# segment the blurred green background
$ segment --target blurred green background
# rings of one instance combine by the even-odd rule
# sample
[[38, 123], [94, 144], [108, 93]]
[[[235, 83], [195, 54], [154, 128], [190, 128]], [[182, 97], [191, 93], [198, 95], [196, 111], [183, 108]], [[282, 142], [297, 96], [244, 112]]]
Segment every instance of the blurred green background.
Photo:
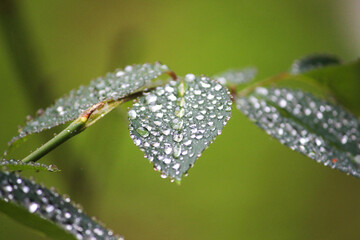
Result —
[[[5, 149], [10, 138], [16, 134], [17, 126], [24, 123], [25, 116], [34, 113], [36, 109], [50, 105], [52, 101], [76, 87], [126, 64], [162, 61], [181, 75], [189, 72], [208, 75], [231, 68], [258, 66], [260, 79], [288, 69], [293, 59], [311, 53], [335, 53], [347, 61], [359, 57], [359, 26], [357, 20], [360, 9], [358, 0], [285, 0], [161, 1], [140, 0], [126, 1], [2, 1], [0, 32], [0, 148]], [[234, 110], [232, 118], [221, 135], [201, 157], [180, 186], [160, 178], [130, 139], [127, 127], [126, 105], [103, 118], [100, 122], [46, 156], [41, 162], [58, 165], [62, 173], [43, 173], [23, 172], [49, 187], [54, 186], [62, 193], [70, 195], [75, 202], [82, 204], [89, 215], [95, 216], [116, 232], [130, 240], [145, 239], [169, 240], [222, 239], [357, 239], [360, 220], [360, 180], [325, 167], [283, 146], [260, 130], [238, 111]], [[47, 239], [41, 235], [0, 214], [0, 239]], [[25, 146], [17, 150], [16, 156], [23, 157], [51, 136], [49, 132], [31, 137]]]

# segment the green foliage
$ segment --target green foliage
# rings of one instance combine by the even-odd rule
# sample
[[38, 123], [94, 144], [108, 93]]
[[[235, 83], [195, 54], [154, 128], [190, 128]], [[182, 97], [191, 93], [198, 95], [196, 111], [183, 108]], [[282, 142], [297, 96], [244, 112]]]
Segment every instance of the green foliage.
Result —
[[235, 85], [244, 84], [249, 82], [255, 78], [257, 72], [256, 68], [252, 67], [248, 67], [250, 68], [239, 69], [229, 70], [214, 76], [215, 80], [216, 80], [223, 85], [229, 85], [227, 86]]
[[317, 69], [308, 72], [304, 74], [307, 77], [314, 79], [320, 83], [323, 87], [327, 87], [331, 92], [334, 98], [348, 109], [358, 116], [360, 116], [360, 104], [359, 106], [360, 98], [359, 90], [360, 88], [360, 60], [358, 60], [340, 65], [331, 66]]
[[112, 231], [106, 229], [102, 226], [83, 213], [82, 210], [71, 203], [69, 198], [61, 196], [57, 193], [31, 181], [23, 178], [13, 173], [4, 172], [0, 171], [0, 210], [9, 216], [22, 223], [41, 232], [54, 239], [122, 239], [122, 237], [114, 236]]
[[132, 65], [118, 70], [113, 73], [109, 73], [104, 77], [97, 78], [87, 86], [82, 86], [77, 89], [72, 91], [67, 95], [57, 100], [54, 105], [40, 112], [39, 116], [29, 121], [21, 131], [19, 135], [13, 138], [11, 142], [13, 142], [30, 134], [40, 132], [46, 129], [49, 129], [75, 119], [85, 111], [97, 104], [101, 102], [107, 102], [110, 100], [118, 100], [127, 96], [149, 85], [151, 81], [159, 76], [168, 70], [167, 66], [157, 63], [154, 64]]
[[227, 89], [215, 81], [205, 77], [197, 77], [192, 74], [188, 74], [183, 80], [173, 81], [163, 87], [159, 87], [142, 97], [133, 106], [129, 113], [130, 126], [129, 126], [131, 137], [136, 145], [145, 152], [146, 157], [154, 164], [154, 168], [162, 173], [164, 177], [169, 176], [173, 179], [180, 181], [183, 174], [185, 174], [204, 150], [221, 132], [231, 115], [231, 107], [232, 103]]
[[[356, 115], [360, 112], [359, 106], [360, 98], [357, 92], [360, 87], [360, 61], [342, 65], [337, 57], [325, 55], [313, 55], [295, 61], [290, 71], [259, 81], [252, 81], [257, 71], [253, 68], [227, 71], [212, 78], [190, 74], [180, 79], [164, 65], [158, 63], [128, 66], [124, 69], [95, 80], [87, 87], [82, 87], [73, 91], [67, 96], [58, 100], [41, 115], [29, 122], [13, 140], [21, 138], [29, 134], [42, 131], [75, 119], [67, 128], [21, 161], [9, 160], [0, 162], [0, 168], [12, 171], [29, 169], [38, 170], [58, 170], [50, 166], [28, 163], [37, 160], [59, 145], [87, 128], [123, 102], [135, 99], [133, 106], [128, 112], [130, 136], [134, 142], [154, 165], [154, 169], [162, 173], [161, 176], [179, 182], [205, 150], [222, 131], [231, 115], [233, 100], [240, 110], [267, 133], [288, 147], [332, 168], [360, 178], [360, 122]], [[14, 174], [0, 171], [0, 210], [34, 228], [40, 230], [53, 237], [66, 238], [70, 234], [79, 239], [94, 237], [98, 239], [113, 239], [112, 233], [93, 221], [68, 201], [56, 193]], [[150, 83], [166, 71], [172, 78], [166, 83], [162, 82]]]
[[55, 165], [51, 164], [52, 165], [47, 165], [33, 162], [25, 163], [19, 160], [9, 159], [11, 160], [7, 160], [3, 159], [5, 160], [0, 161], [0, 170], [17, 171], [28, 170], [43, 171], [56, 172], [60, 171]]
[[305, 73], [312, 70], [325, 67], [327, 66], [336, 65], [340, 64], [340, 59], [335, 56], [323, 54], [315, 54], [317, 55], [312, 55], [304, 57], [295, 61], [291, 67], [291, 73], [294, 74], [298, 74]]
[[311, 94], [297, 90], [297, 91], [284, 88], [257, 88], [255, 92], [247, 97], [242, 97], [237, 99], [237, 107], [261, 128], [269, 134], [293, 150], [297, 151], [325, 165], [355, 176], [360, 178], [360, 145], [358, 141], [360, 137], [360, 124], [357, 118], [340, 107], [315, 97]]

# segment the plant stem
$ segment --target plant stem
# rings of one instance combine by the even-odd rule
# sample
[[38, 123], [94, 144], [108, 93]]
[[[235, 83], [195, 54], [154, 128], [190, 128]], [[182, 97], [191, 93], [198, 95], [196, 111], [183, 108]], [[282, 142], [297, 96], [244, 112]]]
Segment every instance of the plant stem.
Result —
[[69, 126], [62, 131], [53, 138], [46, 143], [40, 147], [23, 159], [22, 158], [22, 162], [27, 163], [31, 161], [34, 162], [38, 160], [45, 155], [66, 141], [84, 130], [87, 120], [87, 118], [83, 117], [79, 117], [76, 121], [72, 122]]

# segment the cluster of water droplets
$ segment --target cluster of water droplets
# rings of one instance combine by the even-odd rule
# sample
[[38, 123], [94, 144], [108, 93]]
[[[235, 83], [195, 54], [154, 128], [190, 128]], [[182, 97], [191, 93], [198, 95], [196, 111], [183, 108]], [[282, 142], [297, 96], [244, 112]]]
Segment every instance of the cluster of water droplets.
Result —
[[19, 160], [9, 159], [11, 160], [5, 160], [5, 159], [0, 161], [0, 169], [2, 170], [17, 171], [30, 169], [28, 170], [35, 170], [37, 171], [44, 170], [52, 172], [56, 172], [60, 170], [55, 165], [51, 164], [52, 165], [47, 165], [39, 163], [29, 162], [30, 163], [25, 163]]
[[31, 119], [21, 131], [19, 135], [13, 139], [13, 141], [35, 132], [39, 132], [67, 122], [75, 119], [83, 112], [92, 106], [104, 100], [113, 100], [120, 99], [136, 91], [150, 83], [150, 81], [156, 78], [166, 71], [168, 71], [168, 67], [159, 63], [154, 64], [130, 65], [125, 67], [124, 69], [118, 70], [113, 73], [108, 73], [105, 77], [101, 77], [92, 81], [89, 86], [82, 86], [75, 90], [73, 90], [67, 95], [57, 100], [54, 105], [41, 112], [41, 115], [36, 117], [35, 119]]
[[90, 239], [94, 240], [101, 239], [123, 239], [122, 237], [114, 236], [113, 232], [106, 229], [83, 213], [81, 209], [77, 208], [71, 203], [69, 198], [60, 196], [59, 194], [29, 180], [20, 177], [13, 173], [9, 173], [0, 171], [0, 197], [3, 201], [14, 204], [25, 209], [31, 213], [48, 220], [54, 223], [61, 228], [70, 233], [77, 239]]
[[236, 70], [229, 70], [215, 76], [214, 79], [221, 83], [222, 85], [231, 84], [237, 85], [246, 83], [254, 79], [257, 73], [257, 69], [253, 67], [249, 67], [249, 68], [240, 69]]
[[313, 55], [307, 56], [297, 60], [292, 64], [290, 72], [293, 74], [299, 74], [319, 68], [320, 68], [332, 65], [336, 65], [341, 63], [340, 59], [337, 57], [332, 55], [322, 54], [317, 54]]
[[232, 104], [228, 90], [217, 82], [206, 77], [199, 77], [192, 74], [187, 74], [183, 80], [176, 81], [172, 81], [167, 85], [163, 87], [158, 87], [153, 91], [139, 99], [139, 101], [133, 104], [133, 108], [128, 113], [130, 123], [129, 127], [131, 137], [136, 145], [145, 152], [146, 157], [153, 163], [155, 170], [162, 172], [162, 177], [170, 176], [173, 179], [180, 180], [183, 174], [185, 174], [202, 152], [221, 132], [223, 127], [231, 116], [231, 106]]
[[357, 118], [338, 106], [317, 98], [310, 94], [302, 91], [283, 88], [268, 89], [264, 88], [257, 88], [255, 92], [252, 96], [237, 99], [237, 106], [243, 112], [259, 126], [269, 134], [292, 149], [302, 153], [315, 160], [324, 164], [355, 176], [360, 177], [360, 124]]

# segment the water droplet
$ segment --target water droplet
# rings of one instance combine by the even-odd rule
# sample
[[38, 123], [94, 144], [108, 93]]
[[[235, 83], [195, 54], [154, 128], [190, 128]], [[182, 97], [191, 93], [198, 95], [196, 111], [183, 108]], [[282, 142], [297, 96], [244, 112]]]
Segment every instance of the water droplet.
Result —
[[153, 105], [149, 106], [149, 108], [152, 112], [156, 112], [160, 110], [162, 107], [162, 105]]
[[178, 158], [181, 154], [181, 145], [180, 144], [176, 144], [174, 147], [174, 151], [173, 154], [174, 158]]
[[199, 120], [199, 121], [204, 119], [204, 116], [200, 114], [196, 116], [196, 119]]
[[217, 91], [218, 91], [223, 88], [222, 87], [220, 84], [218, 84], [213, 88]]
[[202, 91], [201, 93], [201, 90], [194, 90], [194, 94], [197, 95], [201, 95]]
[[28, 207], [29, 212], [32, 213], [36, 212], [39, 207], [39, 205], [37, 203], [33, 202], [34, 203], [30, 203]]
[[281, 108], [285, 108], [287, 104], [287, 103], [285, 99], [281, 99], [279, 102], [279, 105]]
[[211, 85], [205, 82], [201, 81], [200, 84], [203, 88], [210, 88], [211, 86]]
[[185, 142], [184, 143], [185, 146], [189, 146], [192, 142], [192, 140], [188, 140]]
[[121, 77], [121, 76], [125, 75], [125, 72], [121, 71], [118, 71], [116, 74], [117, 77]]
[[164, 150], [165, 153], [167, 154], [171, 154], [172, 150], [172, 149], [170, 146], [166, 146]]
[[210, 94], [208, 94], [207, 99], [210, 100], [214, 99], [214, 95]]
[[129, 118], [133, 120], [136, 119], [137, 113], [136, 115], [136, 111], [132, 110], [131, 109], [128, 113]]
[[173, 126], [172, 124], [173, 129], [177, 130], [181, 130], [183, 128], [184, 122], [182, 119], [174, 119], [173, 122]]
[[151, 94], [147, 95], [146, 96], [146, 100], [147, 104], [150, 104], [156, 102], [157, 98], [155, 95]]
[[185, 76], [185, 80], [188, 82], [193, 82], [195, 79], [196, 78], [194, 74], [188, 74]]
[[127, 66], [123, 69], [127, 72], [131, 72], [133, 69], [133, 67], [129, 65]]
[[172, 101], [176, 101], [177, 99], [175, 95], [174, 94], [170, 94], [167, 98], [168, 98], [168, 100]]
[[181, 142], [183, 138], [183, 135], [180, 133], [175, 133], [173, 137], [173, 140], [177, 142]]
[[175, 170], [178, 170], [180, 168], [180, 164], [179, 163], [175, 163], [177, 164], [174, 164], [172, 168]]
[[148, 137], [149, 136], [149, 132], [144, 128], [142, 127], [140, 127], [135, 130], [143, 137]]
[[170, 93], [174, 92], [174, 88], [167, 85], [165, 87], [165, 91]]
[[354, 158], [354, 161], [358, 164], [360, 164], [360, 155], [356, 155]]

